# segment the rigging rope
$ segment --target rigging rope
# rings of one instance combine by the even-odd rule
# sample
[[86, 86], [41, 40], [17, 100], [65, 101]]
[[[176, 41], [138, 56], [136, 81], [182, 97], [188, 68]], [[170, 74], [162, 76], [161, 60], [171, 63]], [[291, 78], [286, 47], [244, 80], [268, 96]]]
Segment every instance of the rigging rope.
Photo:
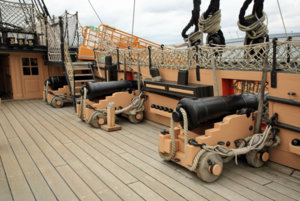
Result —
[[25, 20], [26, 24], [29, 24], [29, 22], [27, 18], [27, 16], [22, 3], [21, 4], [21, 0], [19, 0], [19, 2], [20, 4], [25, 17]]
[[[200, 10], [201, 0], [193, 0], [193, 7], [194, 7], [192, 11], [192, 16], [189, 22], [184, 28], [182, 31], [182, 34], [181, 34], [185, 42], [190, 41], [191, 41], [192, 45], [197, 42], [202, 43], [202, 41], [201, 33], [199, 33], [199, 27], [198, 22], [200, 14]], [[193, 32], [189, 35], [187, 35], [187, 31], [194, 25], [195, 27], [194, 32]], [[201, 38], [201, 41], [198, 40], [200, 40]]]
[[277, 2], [280, 14], [282, 22], [285, 32], [286, 37], [288, 38], [288, 36], [285, 24], [282, 13], [281, 8], [279, 1], [280, 0], [277, 0]]
[[[136, 0], [134, 0], [133, 9], [132, 25], [132, 30], [131, 34], [133, 37], [134, 30], [135, 15], [135, 10]], [[132, 41], [131, 42], [133, 46], [133, 42], [134, 42], [132, 37]]]
[[88, 1], [94, 12], [102, 25], [103, 23], [100, 17], [96, 11], [94, 7], [90, 1], [91, 0], [88, 0]]
[[45, 2], [44, 4], [44, 0], [42, 0], [43, 8], [45, 12], [45, 13], [51, 20], [51, 17], [49, 13], [48, 8], [47, 9]]

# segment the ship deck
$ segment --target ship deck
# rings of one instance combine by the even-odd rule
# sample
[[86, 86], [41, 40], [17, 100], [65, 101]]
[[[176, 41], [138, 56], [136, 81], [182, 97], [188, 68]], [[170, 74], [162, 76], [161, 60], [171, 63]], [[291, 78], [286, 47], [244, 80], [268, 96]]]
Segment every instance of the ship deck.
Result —
[[122, 130], [110, 133], [97, 129], [92, 128], [77, 117], [74, 112], [72, 107], [67, 107], [60, 109], [55, 109], [47, 105], [42, 100], [28, 100], [24, 101], [10, 101], [2, 102], [0, 112], [0, 200], [6, 201], [13, 200], [17, 201], [38, 200], [60, 200], [64, 201], [81, 200], [186, 200], [300, 200], [300, 175], [299, 171], [276, 165], [272, 163], [259, 169], [249, 167], [240, 159], [238, 166], [232, 162], [225, 165], [221, 178], [213, 183], [204, 183], [193, 173], [173, 163], [162, 161], [158, 154], [158, 134], [165, 127], [148, 121], [135, 125], [129, 123], [125, 120], [121, 119]]

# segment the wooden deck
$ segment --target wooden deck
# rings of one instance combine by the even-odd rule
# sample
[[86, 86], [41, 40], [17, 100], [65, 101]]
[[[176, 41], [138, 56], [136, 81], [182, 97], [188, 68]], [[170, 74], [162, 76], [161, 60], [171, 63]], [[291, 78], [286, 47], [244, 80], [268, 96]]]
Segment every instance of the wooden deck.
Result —
[[108, 133], [98, 129], [94, 129], [79, 119], [75, 114], [72, 107], [68, 107], [61, 109], [54, 109], [40, 100], [30, 100], [26, 101], [19, 101], [3, 102], [0, 111], [0, 200], [7, 201], [13, 200], [17, 201], [38, 200], [50, 201], [55, 200], [67, 201], [76, 200], [173, 200], [283, 200], [300, 200], [300, 172], [285, 168], [287, 175], [267, 166], [259, 169], [249, 168], [242, 160], [237, 167], [234, 163], [226, 164], [223, 174], [217, 182], [207, 184], [198, 179], [196, 175], [173, 163], [163, 162], [158, 154], [158, 135], [163, 126], [148, 122], [135, 125], [129, 123], [125, 120], [119, 120], [123, 130], [115, 132]]

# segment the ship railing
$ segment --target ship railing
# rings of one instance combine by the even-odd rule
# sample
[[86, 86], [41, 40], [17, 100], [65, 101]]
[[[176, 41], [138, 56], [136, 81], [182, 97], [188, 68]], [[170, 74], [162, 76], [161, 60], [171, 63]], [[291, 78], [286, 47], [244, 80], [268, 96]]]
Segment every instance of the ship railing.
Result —
[[[273, 42], [269, 42], [244, 46], [212, 47], [204, 46], [199, 46], [198, 48], [170, 49], [151, 49], [150, 53], [148, 49], [119, 49], [119, 51], [115, 48], [107, 48], [103, 50], [94, 51], [98, 58], [102, 58], [102, 56], [113, 56], [113, 61], [117, 61], [118, 54], [119, 52], [119, 60], [122, 64], [125, 56], [128, 65], [137, 65], [137, 53], [139, 53], [140, 65], [145, 66], [149, 66], [150, 62], [149, 59], [151, 56], [151, 66], [159, 68], [191, 69], [195, 68], [198, 66], [203, 69], [211, 69], [213, 64], [216, 63], [216, 69], [223, 70], [235, 70], [258, 71], [262, 71], [264, 60], [265, 58], [267, 62], [267, 70], [272, 71], [273, 63], [276, 62], [276, 71], [295, 72], [299, 70], [300, 60], [300, 41], [285, 41], [277, 42], [275, 47]], [[274, 53], [276, 59], [274, 61]], [[101, 60], [100, 63], [105, 61]]]

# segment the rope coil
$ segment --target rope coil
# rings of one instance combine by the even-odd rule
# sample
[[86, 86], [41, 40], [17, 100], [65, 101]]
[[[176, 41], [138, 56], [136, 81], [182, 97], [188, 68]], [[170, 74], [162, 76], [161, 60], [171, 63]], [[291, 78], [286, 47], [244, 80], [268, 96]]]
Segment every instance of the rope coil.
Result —
[[221, 28], [220, 24], [221, 22], [221, 11], [220, 9], [213, 14], [209, 16], [205, 20], [205, 13], [202, 14], [199, 20], [199, 27], [201, 31], [201, 32], [206, 33], [208, 34], [206, 39], [207, 39], [206, 43], [207, 42], [208, 43], [208, 38], [212, 35], [219, 31]]
[[266, 38], [268, 34], [268, 30], [267, 25], [266, 26], [263, 22], [267, 19], [267, 16], [265, 12], [263, 12], [263, 14], [261, 18], [258, 18], [257, 15], [249, 15], [245, 17], [245, 21], [252, 21], [254, 17], [255, 18], [257, 19], [255, 22], [250, 25], [242, 25], [239, 20], [238, 22], [238, 26], [241, 31], [246, 32], [245, 42], [248, 38], [249, 39], [251, 40], [250, 44], [251, 44], [254, 42], [252, 41], [261, 37], [265, 37]]

